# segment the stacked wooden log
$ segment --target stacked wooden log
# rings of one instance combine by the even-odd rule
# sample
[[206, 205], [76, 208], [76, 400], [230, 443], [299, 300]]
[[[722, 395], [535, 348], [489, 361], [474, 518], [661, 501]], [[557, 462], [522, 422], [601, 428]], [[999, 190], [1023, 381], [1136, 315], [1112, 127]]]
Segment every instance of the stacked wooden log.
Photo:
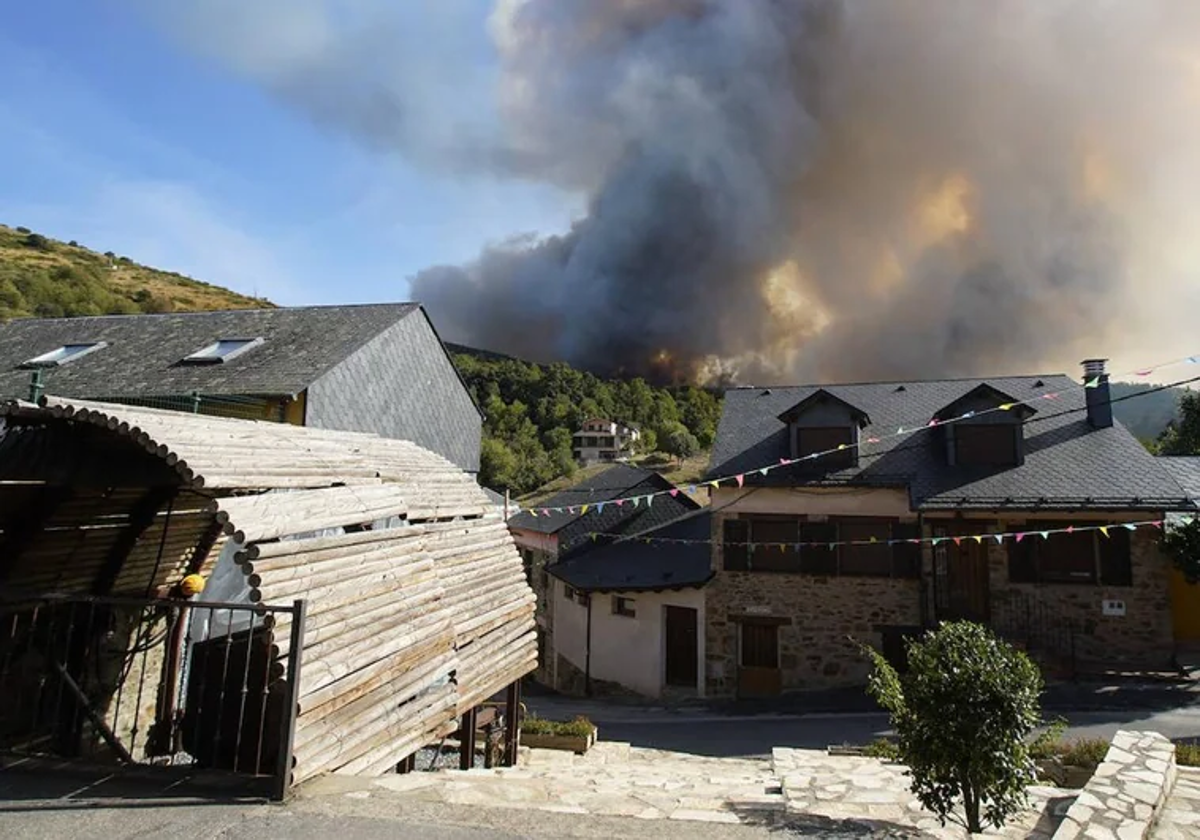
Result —
[[[214, 533], [238, 546], [234, 558], [250, 586], [250, 601], [279, 604], [302, 598], [307, 602], [294, 747], [296, 782], [323, 772], [379, 773], [390, 769], [415, 750], [455, 730], [459, 715], [536, 668], [534, 596], [526, 581], [521, 560], [501, 515], [473, 479], [440, 457], [408, 442], [365, 435], [49, 398], [43, 408], [11, 404], [0, 411], [10, 422], [79, 424], [106, 429], [171, 467], [179, 482], [170, 517], [162, 510], [125, 558], [116, 589], [168, 584], [211, 543]], [[71, 571], [79, 557], [105, 558], [111, 539], [83, 548], [96, 524], [128, 511], [137, 498], [137, 488], [57, 512], [64, 536], [36, 542], [22, 562], [31, 581], [83, 588], [95, 573], [95, 563]], [[290, 618], [279, 612], [268, 634], [280, 674], [292, 652]], [[209, 551], [201, 570], [209, 569], [218, 552]], [[317, 531], [350, 531], [322, 537]]]

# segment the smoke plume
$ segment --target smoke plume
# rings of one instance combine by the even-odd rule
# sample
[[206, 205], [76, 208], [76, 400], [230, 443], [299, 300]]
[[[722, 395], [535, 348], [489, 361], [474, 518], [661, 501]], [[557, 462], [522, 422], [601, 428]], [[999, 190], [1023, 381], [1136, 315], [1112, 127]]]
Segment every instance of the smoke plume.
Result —
[[[766, 381], [979, 374], [1066, 365], [1095, 352], [1195, 350], [1166, 340], [1199, 259], [1190, 243], [1200, 186], [1200, 5], [1188, 0], [560, 0], [497, 0], [487, 23], [500, 74], [493, 84], [475, 84], [441, 52], [416, 77], [408, 70], [421, 29], [387, 24], [393, 2], [288, 2], [293, 25], [283, 47], [216, 38], [211, 26], [238, 27], [239, 4], [190, 28], [222, 46], [225, 57], [313, 116], [438, 166], [547, 183], [586, 197], [586, 213], [563, 233], [524, 235], [488, 246], [468, 265], [432, 266], [411, 282], [446, 338], [539, 360], [562, 359], [594, 369]], [[350, 6], [372, 23], [353, 39], [329, 7]]]

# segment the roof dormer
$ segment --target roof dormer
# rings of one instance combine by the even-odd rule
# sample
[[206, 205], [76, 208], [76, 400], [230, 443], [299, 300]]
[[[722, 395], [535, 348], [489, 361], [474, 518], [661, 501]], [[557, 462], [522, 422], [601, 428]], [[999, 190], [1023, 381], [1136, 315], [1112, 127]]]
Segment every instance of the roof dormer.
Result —
[[1024, 422], [1036, 413], [1035, 409], [993, 386], [983, 383], [937, 412], [932, 419], [938, 424], [947, 423], [942, 429], [941, 442], [944, 447], [948, 465], [977, 466], [998, 468], [1018, 466], [1024, 463]]
[[871, 422], [866, 413], [824, 389], [819, 389], [778, 416], [779, 420], [787, 424], [790, 452], [793, 459], [819, 455], [812, 463], [812, 470], [820, 472], [828, 472], [855, 467], [858, 463], [859, 431]]

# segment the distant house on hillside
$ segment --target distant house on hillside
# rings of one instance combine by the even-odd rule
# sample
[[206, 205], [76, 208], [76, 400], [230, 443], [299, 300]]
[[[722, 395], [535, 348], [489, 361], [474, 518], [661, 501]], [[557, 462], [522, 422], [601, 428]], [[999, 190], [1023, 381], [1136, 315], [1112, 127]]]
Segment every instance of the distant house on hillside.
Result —
[[[551, 576], [555, 564], [598, 548], [604, 543], [592, 540], [591, 534], [618, 536], [642, 532], [672, 521], [699, 508], [698, 504], [682, 492], [669, 496], [672, 485], [654, 471], [618, 464], [509, 518], [508, 524], [523, 558], [528, 579], [537, 597], [537, 614], [540, 647], [538, 680], [548, 685], [556, 685], [560, 658], [555, 647], [555, 603], [567, 585]], [[663, 493], [647, 503], [645, 495]], [[569, 662], [564, 665], [564, 671], [574, 666]]]
[[711, 465], [711, 477], [743, 476], [737, 487], [723, 484], [713, 491], [713, 580], [706, 588], [706, 676], [709, 695], [748, 696], [862, 684], [868, 666], [856, 643], [867, 642], [902, 664], [903, 638], [945, 620], [981, 621], [1031, 651], [1052, 673], [1169, 667], [1175, 645], [1169, 600], [1171, 565], [1159, 548], [1157, 527], [1168, 511], [1196, 509], [1176, 478], [1112, 417], [1108, 380], [1101, 360], [1085, 363], [1086, 389], [1063, 375], [736, 389], [727, 392]]
[[584, 465], [612, 462], [624, 460], [630, 453], [634, 443], [640, 439], [640, 431], [635, 427], [616, 421], [598, 418], [592, 418], [584, 421], [581, 429], [573, 434], [573, 454], [576, 460]]
[[0, 325], [0, 399], [30, 398], [32, 389], [55, 395], [358, 432], [409, 440], [441, 455], [472, 474], [479, 471], [482, 416], [449, 357], [423, 307], [416, 303], [314, 307], [48, 319], [16, 319]]

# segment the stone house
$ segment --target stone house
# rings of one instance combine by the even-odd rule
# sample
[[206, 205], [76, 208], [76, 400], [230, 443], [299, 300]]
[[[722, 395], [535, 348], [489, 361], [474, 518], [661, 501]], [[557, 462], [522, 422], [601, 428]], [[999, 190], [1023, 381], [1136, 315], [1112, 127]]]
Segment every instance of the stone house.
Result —
[[573, 434], [573, 457], [584, 466], [625, 460], [629, 455], [633, 446], [641, 437], [640, 431], [634, 426], [617, 421], [599, 418], [590, 418], [584, 421], [580, 429]]
[[[723, 483], [712, 490], [713, 579], [706, 589], [706, 676], [709, 696], [755, 696], [863, 684], [868, 668], [857, 644], [866, 642], [902, 663], [903, 639], [943, 620], [979, 620], [1030, 649], [1052, 673], [1104, 668], [1165, 668], [1173, 656], [1169, 561], [1159, 551], [1158, 529], [1149, 526], [1035, 535], [1040, 531], [1161, 520], [1169, 510], [1194, 509], [1178, 481], [1114, 419], [1103, 361], [1086, 363], [1086, 388], [1061, 375], [736, 389], [727, 392], [711, 464], [711, 476], [743, 475], [736, 488]], [[1029, 531], [1029, 539], [989, 536]]]
[[31, 377], [39, 376], [42, 392], [59, 396], [377, 435], [411, 441], [442, 456], [472, 475], [478, 472], [483, 417], [423, 307], [418, 302], [42, 319], [16, 319], [0, 324], [0, 399], [30, 399]]
[[[539, 666], [535, 677], [545, 685], [557, 686], [560, 659], [555, 642], [557, 601], [564, 595], [567, 584], [551, 575], [551, 570], [557, 563], [598, 548], [604, 543], [591, 539], [593, 533], [620, 536], [643, 532], [698, 509], [699, 505], [684, 493], [657, 496], [651, 504], [623, 501], [672, 490], [671, 484], [655, 472], [623, 464], [616, 464], [554, 495], [537, 505], [528, 506], [508, 520], [509, 528], [522, 555], [527, 577], [537, 597], [537, 621], [539, 633]], [[563, 662], [564, 673], [576, 666]]]

